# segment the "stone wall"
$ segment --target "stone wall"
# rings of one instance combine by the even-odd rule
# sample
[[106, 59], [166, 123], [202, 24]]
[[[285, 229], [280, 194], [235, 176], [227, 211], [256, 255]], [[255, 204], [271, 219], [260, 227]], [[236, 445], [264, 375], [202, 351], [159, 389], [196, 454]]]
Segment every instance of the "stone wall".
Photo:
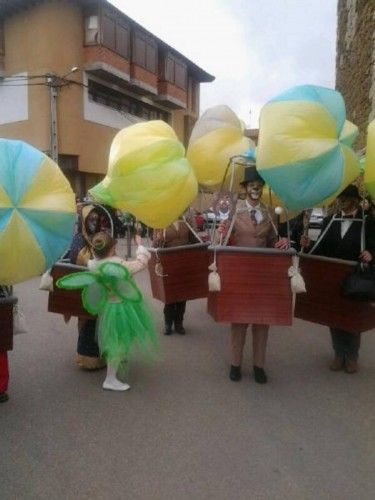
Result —
[[367, 125], [375, 116], [375, 0], [338, 0], [337, 54], [336, 61], [336, 87], [343, 95], [346, 103], [348, 119], [354, 122], [360, 128], [360, 135], [355, 146], [358, 150], [365, 146]]

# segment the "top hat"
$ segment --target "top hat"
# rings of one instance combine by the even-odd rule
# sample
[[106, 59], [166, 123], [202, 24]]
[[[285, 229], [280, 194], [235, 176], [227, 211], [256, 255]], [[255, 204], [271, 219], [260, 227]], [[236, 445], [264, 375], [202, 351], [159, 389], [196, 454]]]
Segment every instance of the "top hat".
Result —
[[245, 169], [244, 176], [244, 180], [240, 183], [243, 187], [244, 186], [249, 182], [259, 181], [263, 184], [265, 184], [265, 183], [264, 179], [260, 176], [255, 166], [250, 166], [246, 168]]
[[357, 186], [353, 185], [354, 184], [349, 184], [338, 196], [338, 198], [343, 197], [348, 198], [352, 198], [361, 199]]

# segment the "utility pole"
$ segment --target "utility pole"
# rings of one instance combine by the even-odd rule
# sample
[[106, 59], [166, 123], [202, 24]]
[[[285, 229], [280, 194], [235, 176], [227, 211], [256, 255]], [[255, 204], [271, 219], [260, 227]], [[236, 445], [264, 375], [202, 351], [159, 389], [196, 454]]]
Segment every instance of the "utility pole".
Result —
[[47, 85], [50, 89], [50, 156], [52, 160], [56, 163], [58, 163], [58, 140], [57, 117], [57, 100], [58, 92], [57, 77], [54, 75], [47, 75]]
[[69, 84], [69, 80], [65, 80], [67, 76], [78, 71], [78, 66], [73, 66], [69, 72], [62, 76], [58, 76], [53, 74], [46, 74], [46, 83], [50, 90], [50, 156], [53, 161], [58, 164], [58, 137], [57, 114], [57, 102], [58, 92], [61, 87]]

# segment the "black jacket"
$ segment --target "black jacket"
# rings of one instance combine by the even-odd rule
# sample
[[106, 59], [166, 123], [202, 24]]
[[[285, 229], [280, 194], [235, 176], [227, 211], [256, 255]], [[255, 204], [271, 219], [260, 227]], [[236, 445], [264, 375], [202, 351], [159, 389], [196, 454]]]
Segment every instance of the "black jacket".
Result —
[[[312, 254], [347, 260], [357, 261], [361, 252], [361, 237], [362, 217], [362, 210], [358, 210], [354, 217], [361, 220], [361, 221], [353, 221], [343, 238], [341, 238], [341, 220], [334, 220], [327, 232]], [[375, 260], [375, 219], [368, 215], [365, 219], [365, 250], [369, 251]], [[330, 222], [333, 216], [329, 216], [324, 219], [321, 234]], [[336, 214], [335, 217], [341, 217], [341, 214]]]

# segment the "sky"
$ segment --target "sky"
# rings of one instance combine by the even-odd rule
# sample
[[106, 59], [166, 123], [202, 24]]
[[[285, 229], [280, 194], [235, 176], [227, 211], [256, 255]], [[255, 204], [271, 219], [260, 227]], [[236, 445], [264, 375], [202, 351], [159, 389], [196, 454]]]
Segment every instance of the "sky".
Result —
[[249, 128], [257, 128], [260, 109], [268, 100], [294, 85], [312, 84], [335, 87], [336, 26], [337, 0], [109, 0], [112, 4], [209, 73], [215, 76], [214, 82], [201, 84], [201, 113], [211, 106], [227, 104]]

